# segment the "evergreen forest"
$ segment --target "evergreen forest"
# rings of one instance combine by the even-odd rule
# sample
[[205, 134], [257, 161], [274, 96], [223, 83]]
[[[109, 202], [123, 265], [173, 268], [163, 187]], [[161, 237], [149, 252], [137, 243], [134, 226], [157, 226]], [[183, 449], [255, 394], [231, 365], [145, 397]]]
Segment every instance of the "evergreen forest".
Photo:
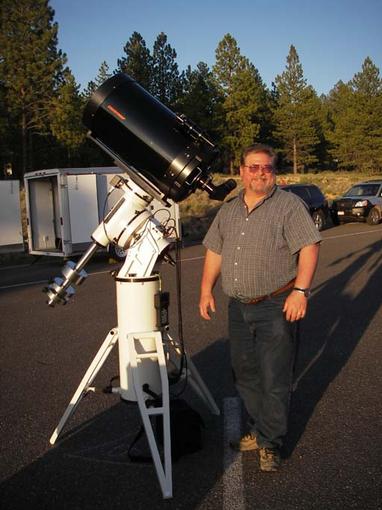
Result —
[[201, 127], [221, 150], [215, 170], [224, 173], [235, 174], [238, 170], [241, 148], [258, 141], [271, 144], [279, 152], [281, 170], [294, 173], [317, 172], [324, 170], [353, 170], [370, 174], [382, 172], [382, 80], [379, 69], [366, 54], [361, 67], [347, 83], [340, 81], [325, 95], [319, 96], [304, 76], [303, 65], [294, 46], [287, 47], [285, 66], [275, 78], [270, 89], [266, 86], [255, 64], [242, 54], [235, 38], [227, 33], [217, 45], [212, 69], [201, 60], [195, 68], [178, 69], [176, 50], [163, 32], [158, 34], [152, 48], [148, 48], [141, 34], [134, 32], [128, 38], [114, 69], [110, 69], [106, 62], [100, 62], [98, 74], [81, 90], [67, 64], [66, 56], [58, 47], [58, 24], [54, 20], [54, 11], [47, 0], [2, 0], [0, 10], [0, 177], [22, 178], [25, 172], [46, 168], [103, 166], [111, 163], [108, 157], [88, 139], [81, 119], [84, 106], [92, 93], [104, 80], [116, 73], [125, 72], [176, 113], [184, 114]]

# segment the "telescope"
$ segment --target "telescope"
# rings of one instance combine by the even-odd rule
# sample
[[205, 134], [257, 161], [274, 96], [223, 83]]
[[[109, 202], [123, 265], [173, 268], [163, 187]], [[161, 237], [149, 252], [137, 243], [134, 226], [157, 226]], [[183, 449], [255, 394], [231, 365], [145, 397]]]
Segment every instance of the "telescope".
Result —
[[[174, 113], [151, 95], [127, 74], [117, 74], [106, 81], [94, 92], [84, 110], [83, 121], [89, 131], [88, 136], [122, 169], [122, 175], [114, 177], [111, 182], [112, 189], [117, 189], [123, 194], [91, 235], [93, 242], [77, 263], [69, 261], [62, 271], [62, 277], [55, 278], [45, 290], [49, 305], [66, 304], [75, 293], [75, 286], [80, 284], [88, 277], [84, 268], [99, 247], [107, 247], [111, 242], [127, 252], [122, 268], [115, 272], [118, 326], [111, 329], [93, 360], [50, 439], [50, 443], [54, 444], [67, 421], [71, 417], [82, 398], [90, 391], [96, 391], [91, 385], [116, 343], [119, 351], [119, 387], [111, 387], [110, 392], [117, 393], [123, 401], [137, 402], [164, 499], [172, 496], [171, 445], [169, 407], [169, 386], [167, 364], [179, 365], [179, 374], [188, 380], [193, 388], [214, 414], [220, 414], [218, 407], [191, 360], [180, 343], [169, 335], [168, 312], [169, 297], [161, 289], [160, 275], [154, 271], [154, 266], [160, 255], [174, 263], [168, 254], [169, 248], [177, 241], [177, 233], [157, 219], [148, 204], [156, 197], [166, 208], [170, 201], [180, 202], [199, 189], [206, 191], [211, 199], [223, 200], [237, 184], [231, 179], [218, 186], [212, 183], [211, 166], [218, 153], [217, 148], [198, 127], [185, 117]], [[163, 463], [150, 418], [153, 414], [163, 418]], [[152, 407], [151, 393], [161, 396], [161, 405]]]
[[125, 74], [117, 74], [105, 82], [93, 95], [86, 106], [83, 117], [84, 124], [90, 130], [89, 137], [114, 159], [117, 165], [126, 171], [136, 183], [156, 198], [165, 201], [169, 198], [176, 202], [182, 201], [197, 189], [205, 190], [211, 199], [222, 200], [237, 185], [233, 179], [229, 180], [219, 186], [213, 185], [210, 173], [211, 165], [218, 154], [216, 146], [203, 134], [201, 130], [183, 115], [177, 115], [151, 95], [134, 80]]

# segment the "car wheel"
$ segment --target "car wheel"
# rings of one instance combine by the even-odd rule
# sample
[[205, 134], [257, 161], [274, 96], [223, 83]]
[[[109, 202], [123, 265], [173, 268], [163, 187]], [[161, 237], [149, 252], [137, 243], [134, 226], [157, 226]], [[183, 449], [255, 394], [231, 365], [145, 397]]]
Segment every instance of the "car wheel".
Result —
[[325, 224], [325, 219], [324, 215], [322, 211], [314, 211], [312, 215], [313, 222], [315, 223], [317, 229], [320, 231], [324, 228]]
[[126, 256], [126, 251], [121, 248], [118, 246], [111, 243], [110, 242], [108, 249], [109, 256], [115, 260], [119, 262], [123, 262], [125, 260]]
[[370, 211], [367, 217], [367, 224], [372, 225], [376, 225], [380, 222], [381, 218], [381, 216], [379, 210], [375, 207], [373, 207]]
[[332, 211], [330, 215], [333, 225], [336, 226], [340, 224], [340, 221], [337, 212], [333, 211]]

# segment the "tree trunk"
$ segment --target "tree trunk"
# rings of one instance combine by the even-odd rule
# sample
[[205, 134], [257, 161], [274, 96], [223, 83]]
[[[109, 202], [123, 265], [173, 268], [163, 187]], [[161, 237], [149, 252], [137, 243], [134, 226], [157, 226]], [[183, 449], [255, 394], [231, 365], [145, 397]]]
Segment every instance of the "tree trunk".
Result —
[[298, 173], [297, 166], [297, 153], [296, 140], [294, 137], [293, 142], [293, 173], [296, 174]]
[[23, 111], [21, 120], [22, 136], [22, 173], [19, 180], [23, 180], [24, 174], [26, 173], [27, 163], [27, 134], [26, 119], [26, 115]]
[[27, 171], [30, 171], [35, 170], [34, 165], [34, 160], [33, 141], [33, 133], [29, 129], [28, 134], [28, 156], [27, 167]]

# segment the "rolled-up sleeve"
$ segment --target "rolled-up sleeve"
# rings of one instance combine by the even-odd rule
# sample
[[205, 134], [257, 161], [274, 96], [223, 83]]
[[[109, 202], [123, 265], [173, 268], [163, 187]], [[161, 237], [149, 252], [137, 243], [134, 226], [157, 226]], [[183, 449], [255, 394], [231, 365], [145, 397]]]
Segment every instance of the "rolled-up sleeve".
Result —
[[223, 241], [223, 237], [220, 229], [221, 213], [221, 209], [220, 209], [214, 219], [203, 241], [203, 245], [208, 249], [220, 255], [222, 251]]
[[295, 207], [289, 209], [284, 225], [284, 236], [289, 248], [291, 254], [295, 254], [301, 250], [305, 246], [317, 243], [321, 241], [321, 236], [318, 231], [304, 203], [297, 197], [294, 206]]

